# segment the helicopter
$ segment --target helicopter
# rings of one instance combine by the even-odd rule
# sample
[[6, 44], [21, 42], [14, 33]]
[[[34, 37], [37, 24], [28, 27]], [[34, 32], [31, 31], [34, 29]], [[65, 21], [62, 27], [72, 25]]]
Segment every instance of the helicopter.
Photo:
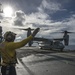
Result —
[[[38, 42], [38, 44], [40, 49], [60, 50], [60, 51], [63, 51], [63, 49], [65, 48], [65, 46], [68, 46], [69, 45], [69, 35], [68, 35], [69, 33], [74, 33], [74, 32], [68, 32], [67, 30], [64, 31], [62, 32], [61, 33], [63, 33], [63, 37], [62, 38], [48, 39], [47, 38], [36, 38], [35, 36], [34, 40], [40, 41], [40, 42]], [[64, 43], [62, 43], [62, 40]], [[59, 32], [60, 33], [60, 32]], [[37, 39], [38, 39], [38, 40]]]

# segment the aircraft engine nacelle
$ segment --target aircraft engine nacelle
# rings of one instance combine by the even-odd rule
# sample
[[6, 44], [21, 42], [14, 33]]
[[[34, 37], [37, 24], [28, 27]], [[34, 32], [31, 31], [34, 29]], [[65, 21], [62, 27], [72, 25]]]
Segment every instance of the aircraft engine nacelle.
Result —
[[68, 46], [69, 44], [69, 35], [65, 35], [63, 38], [65, 46]]

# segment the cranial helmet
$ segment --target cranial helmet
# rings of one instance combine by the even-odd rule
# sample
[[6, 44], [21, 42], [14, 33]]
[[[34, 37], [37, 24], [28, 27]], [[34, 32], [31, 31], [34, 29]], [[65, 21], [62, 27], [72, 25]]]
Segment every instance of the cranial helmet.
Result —
[[12, 42], [15, 40], [16, 34], [10, 31], [9, 31], [5, 33], [4, 36], [5, 41]]

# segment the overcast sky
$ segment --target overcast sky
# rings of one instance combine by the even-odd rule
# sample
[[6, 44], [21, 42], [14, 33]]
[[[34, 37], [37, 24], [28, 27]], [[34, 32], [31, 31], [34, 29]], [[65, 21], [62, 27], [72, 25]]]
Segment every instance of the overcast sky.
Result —
[[[13, 15], [10, 17], [6, 17], [5, 18], [4, 13], [0, 14], [0, 19], [1, 21], [0, 26], [4, 27], [3, 28], [3, 33], [4, 33], [9, 30], [16, 32], [19, 35], [17, 36], [22, 36], [17, 38], [22, 38], [26, 37], [26, 31], [22, 31], [17, 29], [13, 29], [18, 27], [29, 28], [27, 27], [35, 28], [39, 27], [41, 28], [40, 33], [37, 34], [37, 36], [42, 37], [52, 38], [57, 37], [62, 37], [63, 34], [52, 34], [53, 32], [57, 32], [61, 31], [59, 32], [66, 30], [71, 31], [75, 31], [75, 0], [0, 0], [0, 2], [2, 5], [2, 7], [3, 9], [9, 5], [11, 8], [12, 6], [13, 11]], [[73, 43], [75, 42], [74, 36], [75, 34], [70, 34], [72, 44]], [[43, 29], [48, 29], [46, 30], [41, 30]], [[10, 13], [9, 11], [8, 13]]]

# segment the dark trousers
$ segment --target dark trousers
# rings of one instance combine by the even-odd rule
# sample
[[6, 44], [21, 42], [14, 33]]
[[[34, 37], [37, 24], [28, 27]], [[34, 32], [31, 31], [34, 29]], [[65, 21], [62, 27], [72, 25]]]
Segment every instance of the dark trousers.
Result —
[[15, 66], [9, 65], [11, 66], [3, 66], [1, 67], [1, 71], [2, 75], [16, 75], [16, 71]]

